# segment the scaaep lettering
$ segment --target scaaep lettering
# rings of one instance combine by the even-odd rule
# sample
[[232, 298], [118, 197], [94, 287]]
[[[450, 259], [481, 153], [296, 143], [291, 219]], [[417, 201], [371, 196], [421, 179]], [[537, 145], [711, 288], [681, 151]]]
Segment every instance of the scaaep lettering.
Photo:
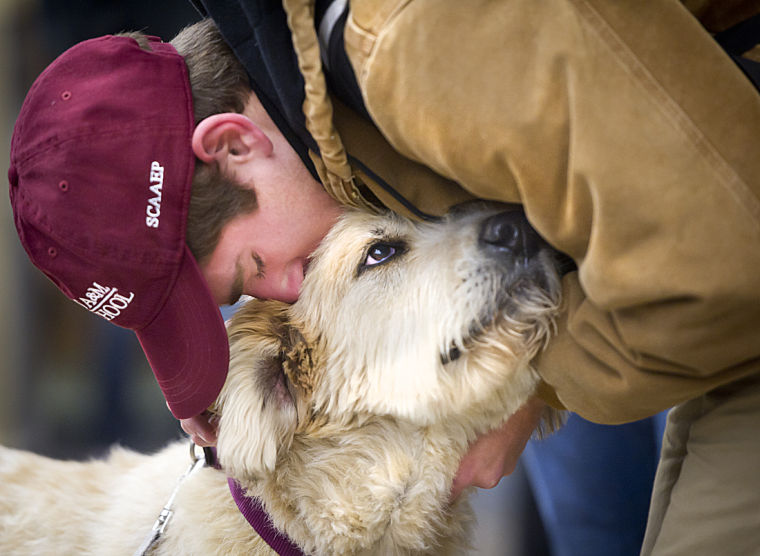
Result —
[[164, 176], [164, 167], [160, 165], [157, 161], [152, 161], [150, 169], [150, 183], [149, 190], [155, 195], [148, 200], [146, 211], [146, 226], [153, 228], [158, 228], [160, 221], [163, 182]]

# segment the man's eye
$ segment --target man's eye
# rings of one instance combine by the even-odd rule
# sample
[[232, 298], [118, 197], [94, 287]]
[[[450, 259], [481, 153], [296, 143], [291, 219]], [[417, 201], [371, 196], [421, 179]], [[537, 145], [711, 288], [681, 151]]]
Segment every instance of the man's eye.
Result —
[[376, 243], [369, 248], [366, 258], [364, 262], [364, 266], [374, 266], [385, 262], [392, 258], [400, 252], [400, 250], [397, 246], [384, 243]]

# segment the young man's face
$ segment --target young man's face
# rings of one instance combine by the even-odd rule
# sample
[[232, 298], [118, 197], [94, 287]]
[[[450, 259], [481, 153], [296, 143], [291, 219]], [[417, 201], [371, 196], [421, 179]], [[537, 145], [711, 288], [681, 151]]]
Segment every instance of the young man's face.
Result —
[[242, 183], [252, 183], [257, 199], [257, 208], [250, 213], [237, 216], [224, 227], [218, 245], [201, 267], [215, 300], [220, 305], [233, 304], [241, 294], [290, 302], [296, 301], [303, 280], [307, 259], [339, 216], [341, 208], [310, 175], [298, 159], [298, 164], [288, 164], [263, 168], [259, 167], [253, 176], [243, 176]]

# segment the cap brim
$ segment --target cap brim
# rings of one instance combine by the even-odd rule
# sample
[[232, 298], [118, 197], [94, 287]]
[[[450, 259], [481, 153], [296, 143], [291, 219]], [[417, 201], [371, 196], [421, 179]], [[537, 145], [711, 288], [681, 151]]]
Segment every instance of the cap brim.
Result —
[[135, 331], [172, 413], [178, 419], [190, 418], [201, 413], [215, 401], [225, 381], [229, 364], [229, 344], [223, 319], [197, 264], [186, 246], [176, 283], [164, 305], [156, 317], [148, 326]]

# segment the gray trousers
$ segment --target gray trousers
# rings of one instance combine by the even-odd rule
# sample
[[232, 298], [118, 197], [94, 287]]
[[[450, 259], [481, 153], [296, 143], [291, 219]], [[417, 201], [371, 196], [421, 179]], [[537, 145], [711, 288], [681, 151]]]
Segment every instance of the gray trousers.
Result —
[[718, 389], [678, 406], [670, 412], [663, 441], [662, 455], [656, 476], [646, 535], [643, 543], [642, 556], [743, 556], [760, 555], [760, 373]]

